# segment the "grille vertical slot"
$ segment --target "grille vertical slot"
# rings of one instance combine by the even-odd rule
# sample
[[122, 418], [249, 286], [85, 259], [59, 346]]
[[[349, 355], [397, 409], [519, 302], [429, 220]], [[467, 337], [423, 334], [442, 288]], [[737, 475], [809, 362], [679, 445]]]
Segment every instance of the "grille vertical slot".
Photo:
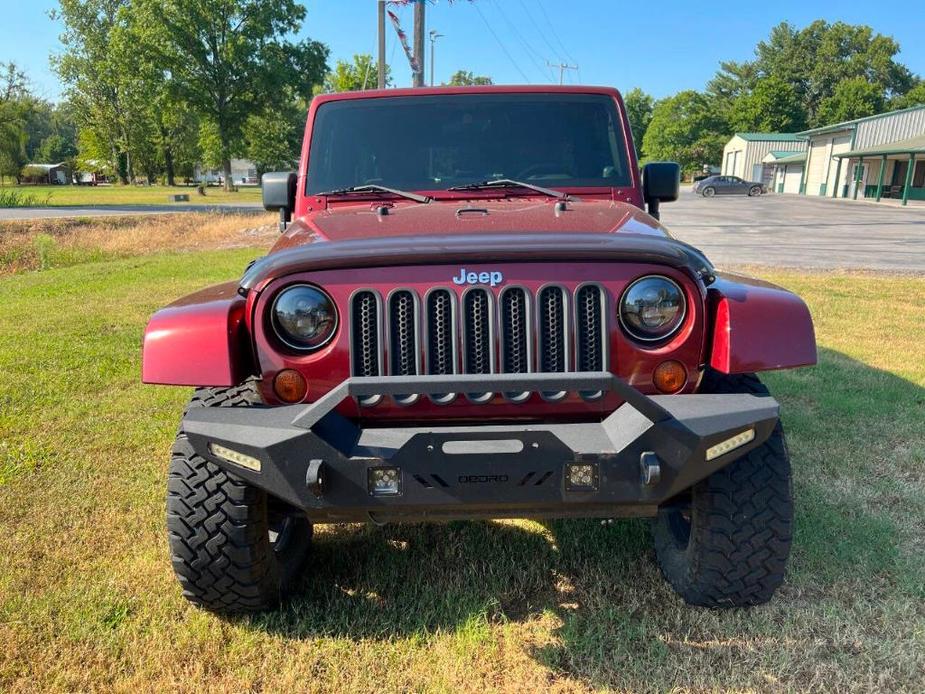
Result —
[[[356, 293], [352, 299], [351, 316], [352, 369], [355, 376], [382, 376], [382, 351], [380, 321], [380, 309], [378, 296], [374, 292], [365, 290]], [[361, 405], [375, 405], [380, 396], [368, 396], [359, 400]]]
[[[392, 293], [389, 299], [389, 374], [393, 376], [413, 376], [419, 374], [419, 363], [420, 345], [418, 337], [418, 314], [416, 296], [409, 290], [399, 290]], [[409, 404], [417, 399], [417, 395], [395, 395], [395, 400], [402, 404]]]
[[[426, 342], [426, 365], [427, 373], [433, 375], [451, 375], [456, 373], [457, 355], [457, 332], [456, 328], [454, 298], [450, 291], [443, 289], [436, 289], [427, 294], [425, 310], [427, 331]], [[446, 404], [455, 398], [455, 393], [431, 394], [431, 400], [439, 404]]]
[[[567, 295], [562, 287], [550, 286], [542, 289], [538, 296], [537, 307], [538, 335], [538, 371], [546, 373], [563, 373], [569, 370], [569, 331]], [[567, 393], [563, 391], [557, 392], [544, 392], [543, 397], [552, 400], [564, 398]]]
[[[518, 287], [510, 287], [502, 291], [499, 301], [500, 309], [500, 329], [501, 369], [503, 373], [527, 373], [531, 371], [532, 359], [532, 345], [529, 315], [530, 311], [529, 299], [525, 289]], [[504, 393], [508, 399], [517, 402], [530, 398], [530, 391], [515, 393]]]
[[[493, 346], [494, 340], [491, 311], [491, 297], [485, 289], [471, 289], [463, 296], [464, 374], [490, 374], [494, 372], [494, 361]], [[467, 396], [474, 402], [485, 402], [492, 398], [492, 392], [471, 393]]]
[[[604, 371], [606, 348], [604, 327], [606, 323], [605, 309], [606, 303], [602, 288], [596, 285], [584, 285], [575, 293], [576, 339], [576, 370], [581, 371]], [[602, 391], [580, 393], [584, 399], [591, 399], [601, 397]]]

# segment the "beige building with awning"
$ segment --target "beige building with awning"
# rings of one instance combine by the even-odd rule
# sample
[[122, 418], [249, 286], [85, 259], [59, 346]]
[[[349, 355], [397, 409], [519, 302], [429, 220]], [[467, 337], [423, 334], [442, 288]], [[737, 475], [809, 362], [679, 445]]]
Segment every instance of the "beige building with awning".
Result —
[[800, 188], [801, 194], [828, 197], [881, 200], [885, 198], [901, 199], [904, 205], [910, 200], [925, 200], [925, 152], [922, 148], [922, 141], [925, 136], [925, 104], [896, 111], [820, 127], [796, 134], [806, 140], [808, 144]]
[[879, 202], [883, 197], [901, 199], [904, 205], [910, 200], [925, 200], [925, 132], [922, 135], [859, 149], [851, 150], [837, 155], [846, 165], [846, 170], [850, 172], [853, 180], [849, 185], [854, 199], [861, 195], [866, 198], [874, 198]]

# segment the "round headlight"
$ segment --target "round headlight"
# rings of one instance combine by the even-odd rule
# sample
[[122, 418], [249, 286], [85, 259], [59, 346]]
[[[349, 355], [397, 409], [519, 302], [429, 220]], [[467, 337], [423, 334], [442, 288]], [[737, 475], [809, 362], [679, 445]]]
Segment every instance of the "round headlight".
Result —
[[284, 290], [277, 296], [272, 308], [272, 325], [279, 339], [291, 348], [302, 350], [315, 350], [327, 343], [335, 333], [338, 319], [336, 307], [328, 295], [315, 287], [307, 285], [295, 285]]
[[634, 338], [643, 341], [655, 341], [664, 339], [676, 331], [684, 320], [686, 307], [683, 291], [675, 281], [663, 276], [647, 276], [634, 281], [624, 292], [620, 302], [619, 313], [620, 320], [627, 333]]

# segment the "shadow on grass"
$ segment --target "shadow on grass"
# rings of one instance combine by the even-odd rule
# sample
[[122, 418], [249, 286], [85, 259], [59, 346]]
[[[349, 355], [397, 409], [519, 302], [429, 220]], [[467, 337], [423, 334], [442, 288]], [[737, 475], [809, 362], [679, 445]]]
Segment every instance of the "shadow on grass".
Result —
[[[526, 645], [536, 659], [557, 671], [587, 680], [590, 685], [652, 686], [647, 673], [672, 657], [664, 636], [706, 612], [685, 607], [658, 576], [646, 520], [622, 521], [603, 526], [596, 520], [571, 520], [521, 524], [482, 522], [335, 528], [319, 534], [301, 593], [276, 613], [252, 619], [250, 626], [292, 638], [338, 637], [363, 638], [423, 637], [439, 631], [476, 639], [491, 639], [490, 626], [550, 616], [555, 620], [555, 641], [541, 646]], [[728, 639], [742, 639], [780, 629], [780, 618], [762, 617], [770, 609], [798, 623], [806, 606], [787, 595], [807, 590], [819, 600], [842, 600], [836, 587], [845, 581], [885, 578], [898, 594], [922, 591], [922, 566], [910, 566], [903, 557], [901, 535], [888, 513], [879, 513], [856, 494], [875, 477], [894, 472], [875, 462], [882, 452], [870, 436], [885, 422], [892, 422], [891, 434], [921, 443], [925, 391], [914, 384], [824, 349], [817, 369], [777, 374], [766, 379], [782, 403], [794, 462], [797, 523], [789, 584], [770, 608], [710, 614], [711, 623]], [[911, 464], [893, 457], [896, 467]], [[830, 493], [829, 485], [837, 485], [840, 493]]]

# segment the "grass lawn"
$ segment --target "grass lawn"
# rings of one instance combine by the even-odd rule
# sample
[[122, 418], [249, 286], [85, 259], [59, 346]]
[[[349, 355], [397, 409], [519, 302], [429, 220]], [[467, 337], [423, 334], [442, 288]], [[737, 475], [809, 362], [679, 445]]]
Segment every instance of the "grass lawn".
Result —
[[761, 271], [763, 276], [792, 288], [807, 298], [816, 319], [822, 364], [815, 368], [766, 376], [781, 402], [794, 463], [797, 527], [788, 581], [770, 605], [751, 610], [716, 612], [684, 606], [658, 575], [645, 522], [488, 522], [423, 525], [321, 527], [301, 595], [278, 612], [255, 618], [223, 621], [184, 602], [170, 567], [164, 527], [164, 498], [168, 450], [188, 391], [139, 384], [139, 336], [154, 309], [205, 284], [237, 277], [257, 251], [247, 248], [125, 257], [0, 277], [0, 555], [0, 691], [433, 691], [742, 690], [920, 691], [925, 677], [925, 522], [925, 281], [916, 278]]
[[165, 186], [124, 186], [120, 185], [90, 186], [26, 186], [0, 185], [0, 199], [4, 199], [2, 193], [17, 193], [22, 196], [31, 197], [32, 201], [17, 206], [53, 206], [144, 205], [168, 205], [168, 196], [175, 194], [188, 194], [190, 198], [189, 203], [176, 203], [183, 204], [254, 203], [261, 201], [261, 189], [257, 187], [240, 187], [238, 192], [226, 193], [219, 187], [206, 188], [206, 196], [200, 196], [194, 186], [169, 187]]

